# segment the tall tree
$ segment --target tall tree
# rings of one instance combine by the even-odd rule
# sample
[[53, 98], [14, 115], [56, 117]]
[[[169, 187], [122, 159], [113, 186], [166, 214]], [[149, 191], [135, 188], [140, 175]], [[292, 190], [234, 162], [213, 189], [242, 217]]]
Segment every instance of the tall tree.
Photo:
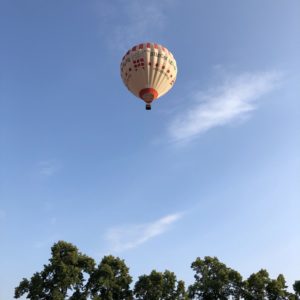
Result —
[[189, 288], [187, 293], [183, 281], [177, 280], [176, 275], [168, 270], [162, 273], [154, 270], [148, 275], [140, 276], [134, 287], [134, 292], [130, 287], [132, 280], [124, 260], [110, 255], [103, 258], [97, 267], [93, 259], [79, 252], [75, 246], [61, 240], [51, 247], [51, 257], [41, 272], [37, 272], [29, 279], [24, 278], [15, 289], [15, 299], [26, 295], [26, 299], [37, 300], [127, 300], [185, 300], [189, 299], [206, 300], [225, 300], [229, 299], [240, 300], [300, 300], [300, 280], [296, 281], [293, 286], [295, 294], [288, 292], [284, 276], [280, 274], [276, 279], [271, 279], [267, 271], [263, 269], [256, 273], [251, 274], [244, 282], [238, 272], [228, 267], [215, 257], [198, 258], [190, 265], [195, 272], [195, 281]]
[[134, 287], [134, 294], [137, 300], [182, 300], [187, 299], [187, 295], [185, 290], [184, 281], [177, 281], [176, 275], [174, 273], [167, 270], [163, 273], [154, 270], [148, 275], [144, 275], [140, 276]]
[[189, 288], [189, 295], [192, 299], [215, 300], [215, 299], [226, 300], [230, 297], [234, 299], [239, 299], [241, 294], [242, 288], [242, 276], [236, 271], [228, 267], [224, 264], [219, 261], [216, 257], [211, 257], [207, 256], [202, 259], [198, 257], [191, 265], [192, 269], [197, 273], [194, 275], [195, 281]]
[[63, 300], [68, 298], [68, 294], [70, 294], [69, 299], [84, 299], [87, 292], [84, 287], [84, 278], [85, 274], [91, 274], [93, 271], [95, 263], [93, 259], [85, 255], [81, 254], [75, 246], [69, 243], [62, 241], [58, 241], [51, 249], [52, 257], [48, 260], [51, 262], [47, 265], [44, 265], [44, 269], [40, 272], [35, 273], [30, 280], [24, 278], [15, 290], [15, 298], [19, 298], [26, 293], [28, 299], [37, 300], [37, 299], [42, 300]]
[[244, 291], [243, 296], [245, 300], [262, 300], [267, 299], [267, 293], [266, 289], [268, 285], [270, 282], [269, 274], [268, 273], [265, 269], [262, 269], [256, 273], [251, 274], [248, 279], [244, 282]]
[[132, 279], [129, 274], [129, 270], [124, 261], [120, 259], [110, 255], [104, 257], [98, 266], [91, 275], [87, 284], [87, 288], [90, 292], [92, 300], [132, 300], [132, 292], [130, 286]]
[[283, 299], [287, 299], [288, 295], [288, 293], [286, 289], [287, 288], [285, 279], [283, 275], [281, 274], [276, 278], [278, 279], [274, 279], [270, 280], [266, 287], [266, 292], [268, 300], [274, 300]]
[[295, 294], [297, 297], [297, 299], [300, 299], [300, 280], [296, 281], [295, 282], [293, 285], [293, 288], [295, 292]]

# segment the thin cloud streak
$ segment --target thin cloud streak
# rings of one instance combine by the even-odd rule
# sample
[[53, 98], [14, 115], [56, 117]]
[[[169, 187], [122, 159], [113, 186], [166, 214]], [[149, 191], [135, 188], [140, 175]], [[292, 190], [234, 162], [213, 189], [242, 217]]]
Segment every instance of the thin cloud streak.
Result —
[[155, 237], [164, 233], [169, 229], [170, 229], [171, 225], [177, 221], [183, 216], [180, 212], [176, 214], [171, 214], [164, 217], [151, 223], [144, 224], [140, 224], [124, 227], [112, 228], [107, 231], [106, 238], [112, 246], [112, 251], [121, 252], [127, 250], [132, 249], [142, 244]]
[[228, 78], [226, 82], [212, 91], [196, 93], [192, 100], [193, 105], [181, 114], [176, 116], [171, 122], [168, 129], [169, 138], [174, 142], [188, 142], [196, 138], [203, 133], [215, 127], [225, 125], [234, 121], [242, 119], [249, 116], [250, 112], [257, 108], [257, 100], [277, 87], [282, 77], [281, 73], [277, 72], [264, 72], [260, 73], [246, 73], [232, 78]]

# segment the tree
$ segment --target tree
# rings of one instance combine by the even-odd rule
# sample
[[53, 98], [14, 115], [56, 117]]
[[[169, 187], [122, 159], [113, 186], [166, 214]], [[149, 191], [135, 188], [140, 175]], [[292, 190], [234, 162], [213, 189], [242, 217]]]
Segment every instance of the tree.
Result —
[[140, 276], [134, 287], [134, 294], [137, 300], [182, 300], [187, 299], [184, 283], [183, 281], [177, 281], [176, 275], [174, 273], [167, 270], [163, 273], [154, 270], [148, 275], [144, 275]]
[[284, 277], [281, 273], [277, 278], [277, 279], [270, 280], [266, 287], [266, 291], [268, 299], [270, 300], [287, 299], [288, 293], [286, 290], [287, 286], [286, 287], [286, 282]]
[[87, 288], [90, 292], [91, 296], [93, 300], [128, 300], [132, 299], [132, 292], [130, 286], [132, 279], [129, 274], [129, 270], [124, 261], [119, 258], [116, 258], [110, 255], [103, 258], [99, 265], [94, 271], [91, 275], [87, 284]]
[[227, 267], [227, 266], [219, 261], [216, 257], [212, 257], [206, 256], [203, 261], [199, 256], [192, 264], [191, 267], [197, 273], [194, 275], [195, 281], [189, 288], [189, 296], [194, 299], [213, 300], [218, 299], [222, 300], [226, 300], [231, 297], [234, 299], [239, 299], [241, 294], [242, 288], [242, 276], [236, 271]]
[[47, 299], [46, 294], [44, 294], [43, 289], [43, 279], [41, 275], [38, 273], [36, 273], [32, 276], [30, 282], [28, 279], [24, 278], [23, 279], [15, 290], [15, 298], [20, 298], [23, 294], [27, 294], [27, 298], [30, 299], [34, 300], [41, 299]]
[[44, 269], [40, 272], [33, 275], [30, 280], [24, 278], [15, 290], [15, 298], [19, 298], [26, 293], [28, 299], [37, 300], [62, 300], [67, 299], [68, 293], [72, 293], [69, 299], [86, 299], [87, 292], [84, 288], [84, 278], [85, 274], [90, 274], [93, 272], [95, 263], [93, 259], [80, 253], [76, 247], [69, 243], [63, 241], [59, 241], [51, 247], [52, 257], [49, 259], [50, 263], [48, 265], [44, 265]]
[[293, 288], [295, 292], [295, 294], [297, 297], [297, 299], [300, 299], [300, 280], [296, 281], [295, 282], [293, 285]]
[[269, 275], [267, 271], [264, 269], [262, 269], [256, 273], [251, 274], [248, 279], [244, 282], [244, 291], [243, 296], [245, 300], [262, 300], [266, 299], [267, 295], [266, 289], [270, 281]]
[[24, 296], [28, 299], [35, 300], [143, 300], [186, 300], [190, 299], [201, 300], [292, 300], [300, 300], [300, 280], [296, 281], [293, 286], [295, 293], [288, 292], [284, 276], [280, 274], [275, 280], [270, 278], [268, 272], [264, 269], [252, 274], [244, 281], [238, 272], [228, 267], [216, 258], [207, 256], [202, 259], [198, 257], [191, 266], [195, 273], [195, 282], [186, 291], [184, 282], [177, 279], [175, 274], [167, 270], [162, 273], [154, 270], [148, 275], [140, 276], [134, 286], [134, 291], [130, 287], [132, 280], [128, 268], [122, 259], [110, 255], [103, 258], [97, 267], [93, 259], [79, 252], [76, 246], [60, 240], [52, 246], [50, 259], [48, 264], [44, 266], [42, 271], [34, 273], [30, 279], [24, 278], [15, 289], [15, 299]]

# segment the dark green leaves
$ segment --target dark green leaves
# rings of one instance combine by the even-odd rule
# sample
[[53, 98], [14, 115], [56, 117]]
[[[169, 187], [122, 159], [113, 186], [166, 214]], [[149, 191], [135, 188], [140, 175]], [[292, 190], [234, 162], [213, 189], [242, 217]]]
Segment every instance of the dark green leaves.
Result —
[[137, 300], [171, 300], [188, 299], [185, 291], [184, 281], [177, 281], [176, 276], [173, 272], [167, 271], [163, 273], [154, 270], [148, 275], [144, 275], [140, 276], [134, 287], [134, 294]]
[[193, 262], [191, 266], [195, 273], [195, 280], [194, 284], [189, 287], [189, 294], [190, 298], [195, 299], [205, 299], [209, 300], [218, 299], [223, 300], [227, 299], [231, 296], [235, 299], [239, 299], [240, 295], [241, 295], [242, 279], [241, 275], [237, 272], [229, 268], [224, 264], [219, 261], [216, 257], [208, 257], [208, 256], [203, 259], [198, 258]]
[[84, 274], [92, 273], [95, 263], [93, 259], [80, 253], [76, 247], [69, 243], [62, 241], [57, 242], [51, 249], [52, 256], [49, 260], [50, 263], [44, 266], [44, 268], [40, 273], [36, 273], [32, 276], [31, 280], [23, 279], [20, 284], [15, 290], [15, 298], [20, 298], [23, 294], [27, 294], [27, 299], [34, 299], [45, 300], [49, 299], [62, 300], [67, 299], [69, 293], [73, 299], [78, 299], [83, 295], [85, 295], [84, 281]]
[[118, 258], [111, 256], [105, 256], [99, 265], [94, 271], [91, 275], [87, 285], [87, 288], [90, 292], [92, 299], [115, 300], [128, 300], [132, 299], [132, 292], [130, 289], [130, 283], [132, 282], [132, 278], [129, 274], [129, 270], [124, 261]]
[[175, 274], [167, 270], [163, 273], [154, 270], [148, 275], [143, 275], [139, 277], [132, 290], [131, 284], [132, 280], [124, 260], [110, 255], [103, 258], [97, 267], [93, 259], [79, 252], [76, 246], [60, 240], [51, 247], [51, 257], [41, 272], [37, 272], [29, 279], [24, 278], [15, 289], [15, 298], [19, 298], [25, 295], [27, 299], [36, 300], [153, 300], [186, 300], [190, 299], [207, 300], [282, 300], [300, 300], [300, 281], [295, 281], [293, 287], [295, 294], [288, 292], [284, 276], [280, 274], [276, 279], [271, 279], [267, 271], [263, 269], [250, 275], [245, 281], [238, 272], [228, 267], [216, 258], [207, 256], [202, 259], [198, 257], [191, 265], [192, 269], [195, 273], [193, 282], [186, 292], [184, 281], [178, 280]]

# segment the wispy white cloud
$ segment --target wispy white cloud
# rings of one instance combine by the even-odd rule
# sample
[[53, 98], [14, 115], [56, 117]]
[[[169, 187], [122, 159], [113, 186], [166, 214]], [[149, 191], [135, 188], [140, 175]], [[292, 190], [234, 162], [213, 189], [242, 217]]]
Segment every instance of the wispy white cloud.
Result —
[[126, 250], [134, 248], [140, 245], [157, 236], [162, 234], [168, 230], [172, 224], [178, 220], [183, 216], [180, 212], [176, 214], [171, 214], [164, 217], [151, 223], [144, 224], [140, 224], [122, 227], [112, 228], [107, 231], [106, 238], [110, 243], [112, 247], [112, 251], [120, 252]]
[[249, 116], [250, 112], [256, 109], [258, 104], [257, 100], [277, 87], [282, 77], [282, 73], [271, 71], [270, 72], [250, 73], [246, 73], [235, 76], [228, 77], [223, 84], [211, 90], [204, 92], [200, 91], [195, 94], [189, 102], [191, 103], [190, 107], [175, 117], [171, 122], [168, 128], [168, 133], [171, 140], [177, 142], [187, 142], [198, 137], [201, 134], [215, 127], [225, 125], [239, 119]]
[[54, 160], [50, 160], [40, 161], [38, 164], [39, 173], [44, 176], [51, 176], [58, 172], [61, 168], [61, 166], [59, 162], [53, 159]]
[[[167, 15], [165, 12], [170, 10], [174, 5], [175, 0], [155, 0], [151, 1], [141, 0], [133, 0], [129, 1], [119, 0], [120, 1], [102, 3], [99, 7], [99, 15], [105, 28], [109, 24], [111, 33], [109, 42], [110, 46], [115, 48], [117, 47], [123, 50], [127, 50], [129, 44], [131, 46], [134, 44], [147, 40], [151, 40], [157, 37], [167, 23]], [[116, 24], [112, 27], [110, 26]]]

